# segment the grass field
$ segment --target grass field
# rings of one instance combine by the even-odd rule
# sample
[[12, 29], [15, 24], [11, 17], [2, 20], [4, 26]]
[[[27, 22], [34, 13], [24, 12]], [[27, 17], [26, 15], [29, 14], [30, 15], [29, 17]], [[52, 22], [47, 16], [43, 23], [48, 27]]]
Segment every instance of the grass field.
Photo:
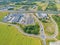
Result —
[[7, 24], [0, 24], [0, 45], [41, 45], [41, 40], [38, 38], [31, 37], [25, 36], [19, 32], [18, 31], [15, 27], [6, 25]]
[[60, 10], [60, 4], [56, 4], [58, 10]]
[[9, 13], [7, 12], [0, 12], [0, 20], [1, 22], [4, 17], [5, 16]]
[[46, 22], [42, 22], [43, 25], [45, 30], [46, 35], [49, 36], [53, 35], [55, 31], [55, 26], [54, 22], [50, 19]]
[[60, 39], [60, 16], [52, 16], [58, 25], [59, 30], [57, 31], [59, 32], [57, 38], [59, 41]]
[[47, 3], [35, 2], [38, 6], [41, 6], [43, 11], [45, 10], [48, 5], [48, 3]]
[[51, 23], [43, 23], [46, 35], [50, 36], [54, 34], [54, 29], [55, 31], [54, 24], [50, 22]]

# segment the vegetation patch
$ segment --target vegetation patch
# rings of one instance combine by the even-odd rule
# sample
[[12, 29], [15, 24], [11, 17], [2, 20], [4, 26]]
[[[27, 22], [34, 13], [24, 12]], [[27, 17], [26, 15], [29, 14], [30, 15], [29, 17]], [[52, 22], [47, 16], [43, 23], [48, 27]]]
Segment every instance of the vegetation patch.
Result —
[[57, 7], [55, 3], [51, 2], [50, 2], [47, 7], [46, 10], [49, 11], [57, 11]]
[[57, 22], [59, 30], [57, 31], [59, 32], [57, 38], [59, 41], [60, 39], [60, 16], [56, 15], [52, 16], [55, 21]]
[[23, 30], [25, 32], [29, 34], [39, 34], [40, 28], [39, 24], [34, 24], [36, 25], [30, 25], [24, 26], [20, 25], [20, 26]]
[[42, 12], [42, 7], [40, 6], [38, 6], [38, 10], [41, 10]]

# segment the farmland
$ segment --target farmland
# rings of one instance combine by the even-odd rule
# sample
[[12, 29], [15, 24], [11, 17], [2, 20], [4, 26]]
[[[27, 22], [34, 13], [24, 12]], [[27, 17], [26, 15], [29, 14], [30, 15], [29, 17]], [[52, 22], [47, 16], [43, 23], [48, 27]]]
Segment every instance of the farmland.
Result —
[[1, 24], [0, 22], [0, 45], [41, 45], [41, 41], [40, 43], [41, 40], [39, 38], [29, 37], [24, 35], [17, 31], [19, 30], [17, 29], [13, 26], [9, 26], [5, 24]]

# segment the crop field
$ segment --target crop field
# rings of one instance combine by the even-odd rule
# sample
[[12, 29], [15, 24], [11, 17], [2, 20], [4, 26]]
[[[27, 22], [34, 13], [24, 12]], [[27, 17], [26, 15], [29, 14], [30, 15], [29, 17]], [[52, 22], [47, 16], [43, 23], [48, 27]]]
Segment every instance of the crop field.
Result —
[[7, 24], [1, 24], [0, 22], [0, 45], [41, 45], [41, 40], [39, 38], [29, 37], [22, 34], [13, 26], [5, 25]]

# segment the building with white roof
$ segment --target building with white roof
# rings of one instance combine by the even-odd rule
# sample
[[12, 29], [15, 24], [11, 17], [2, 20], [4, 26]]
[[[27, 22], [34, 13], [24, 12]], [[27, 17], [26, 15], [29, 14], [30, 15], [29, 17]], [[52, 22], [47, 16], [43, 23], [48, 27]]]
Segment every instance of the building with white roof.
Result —
[[55, 41], [57, 42], [50, 42], [50, 44], [48, 45], [60, 45], [60, 41]]
[[36, 16], [39, 18], [47, 18], [47, 14], [45, 13], [36, 13]]

